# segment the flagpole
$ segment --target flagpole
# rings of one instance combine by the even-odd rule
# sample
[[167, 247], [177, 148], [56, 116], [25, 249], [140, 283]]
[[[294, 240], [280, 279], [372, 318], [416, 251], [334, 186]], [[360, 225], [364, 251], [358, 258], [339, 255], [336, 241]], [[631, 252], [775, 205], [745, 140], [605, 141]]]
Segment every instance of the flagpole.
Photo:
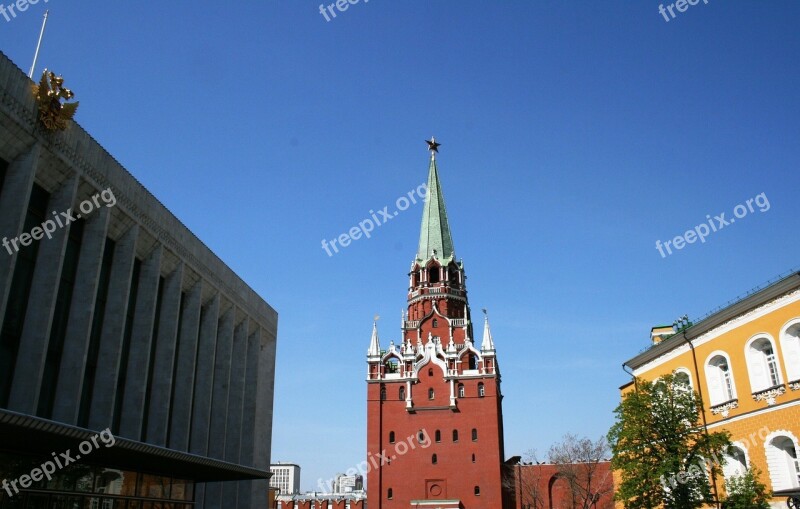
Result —
[[33, 61], [29, 74], [29, 78], [33, 79], [33, 76], [37, 62], [40, 49], [49, 13], [49, 10], [46, 10], [43, 21]]

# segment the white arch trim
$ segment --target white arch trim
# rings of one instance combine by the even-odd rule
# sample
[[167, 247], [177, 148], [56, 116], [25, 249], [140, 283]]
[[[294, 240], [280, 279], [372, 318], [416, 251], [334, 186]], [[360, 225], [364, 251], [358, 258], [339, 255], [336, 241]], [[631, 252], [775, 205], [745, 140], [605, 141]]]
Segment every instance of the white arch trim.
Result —
[[[714, 406], [724, 403], [730, 399], [737, 399], [738, 397], [736, 382], [730, 357], [727, 352], [720, 350], [716, 350], [708, 355], [704, 363], [704, 369], [706, 376], [706, 384], [709, 391], [710, 406]], [[728, 369], [731, 385], [731, 398], [725, 396], [723, 384], [724, 380], [719, 375], [719, 370], [711, 367], [710, 361], [718, 356], [723, 357], [728, 365]]]
[[[751, 392], [754, 393], [768, 389], [775, 385], [783, 384], [783, 375], [780, 368], [780, 359], [779, 352], [774, 337], [770, 334], [766, 332], [760, 332], [750, 337], [744, 346], [744, 353], [747, 366]], [[762, 339], [767, 340], [771, 345], [775, 359], [777, 371], [778, 383], [773, 385], [769, 372], [769, 368], [762, 354], [758, 349], [753, 347], [754, 343]]]
[[687, 375], [689, 380], [690, 387], [695, 388], [695, 386], [693, 378], [691, 373], [689, 369], [685, 367], [678, 367], [673, 371], [673, 375], [678, 373], [682, 373]]
[[771, 433], [765, 438], [764, 445], [766, 455], [767, 465], [771, 481], [773, 491], [796, 488], [800, 485], [798, 481], [796, 473], [792, 472], [782, 451], [775, 446], [772, 442], [778, 438], [788, 438], [794, 445], [796, 454], [800, 454], [800, 443], [797, 438], [791, 431], [785, 430], [778, 430]]
[[[725, 456], [726, 463], [723, 467], [723, 475], [726, 480], [730, 479], [731, 477], [740, 475], [744, 473], [732, 463], [733, 457], [727, 454]], [[736, 441], [731, 443], [732, 447], [737, 449], [742, 452], [745, 460], [744, 469], [746, 470], [750, 468], [750, 458], [748, 449], [744, 442]]]
[[794, 382], [800, 380], [800, 333], [797, 337], [789, 335], [789, 329], [795, 326], [800, 326], [800, 316], [789, 321], [781, 328], [780, 335], [780, 344], [783, 356], [784, 366], [788, 382]]

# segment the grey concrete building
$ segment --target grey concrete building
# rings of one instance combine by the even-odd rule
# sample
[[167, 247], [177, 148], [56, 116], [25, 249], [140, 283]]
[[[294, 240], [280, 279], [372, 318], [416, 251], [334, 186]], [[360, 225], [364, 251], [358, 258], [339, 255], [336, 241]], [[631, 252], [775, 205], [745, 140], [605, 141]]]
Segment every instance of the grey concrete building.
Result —
[[189, 508], [225, 509], [266, 507], [270, 459], [277, 314], [107, 152], [75, 122], [64, 131], [50, 132], [41, 127], [29, 79], [4, 54], [0, 56], [0, 345], [0, 508], [81, 507], [124, 509]]

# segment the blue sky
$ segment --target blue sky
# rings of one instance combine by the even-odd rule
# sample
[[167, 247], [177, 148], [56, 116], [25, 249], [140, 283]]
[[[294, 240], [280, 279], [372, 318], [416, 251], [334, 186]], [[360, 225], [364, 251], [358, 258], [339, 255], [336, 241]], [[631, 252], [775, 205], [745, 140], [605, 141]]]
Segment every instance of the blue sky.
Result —
[[[434, 135], [443, 143], [438, 161], [457, 255], [465, 261], [473, 313], [488, 307], [503, 376], [506, 456], [545, 449], [566, 432], [596, 437], [607, 433], [625, 376], [619, 365], [647, 346], [650, 327], [686, 313], [694, 318], [780, 273], [800, 265], [797, 197], [800, 139], [799, 3], [790, 1], [702, 1], [668, 22], [658, 13], [658, 1], [372, 1], [359, 3], [326, 22], [317, 3], [304, 0], [220, 2], [124, 2], [52, 0], [32, 6], [8, 22], [0, 16], [0, 49], [28, 72], [44, 8], [52, 10], [39, 64], [62, 74], [81, 102], [76, 119], [139, 180], [280, 313], [272, 460], [300, 463], [305, 490], [365, 459], [365, 356], [374, 314], [379, 314], [381, 340], [398, 339], [409, 265], [415, 253], [422, 208], [416, 205], [329, 258], [321, 246], [419, 185], [428, 174], [424, 139]], [[664, 258], [655, 247], [723, 212], [729, 220], [735, 207], [763, 193], [770, 205]]]

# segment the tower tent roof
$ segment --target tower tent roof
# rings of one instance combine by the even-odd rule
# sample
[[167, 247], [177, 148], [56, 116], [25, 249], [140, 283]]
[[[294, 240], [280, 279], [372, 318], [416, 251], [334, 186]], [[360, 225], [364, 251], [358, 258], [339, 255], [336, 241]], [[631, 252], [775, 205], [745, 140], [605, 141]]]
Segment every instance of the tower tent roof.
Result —
[[443, 195], [439, 178], [435, 156], [432, 152], [430, 164], [427, 187], [427, 194], [425, 199], [421, 227], [419, 245], [417, 255], [417, 261], [424, 262], [428, 260], [435, 254], [438, 260], [443, 263], [447, 263], [454, 258], [455, 254]]

